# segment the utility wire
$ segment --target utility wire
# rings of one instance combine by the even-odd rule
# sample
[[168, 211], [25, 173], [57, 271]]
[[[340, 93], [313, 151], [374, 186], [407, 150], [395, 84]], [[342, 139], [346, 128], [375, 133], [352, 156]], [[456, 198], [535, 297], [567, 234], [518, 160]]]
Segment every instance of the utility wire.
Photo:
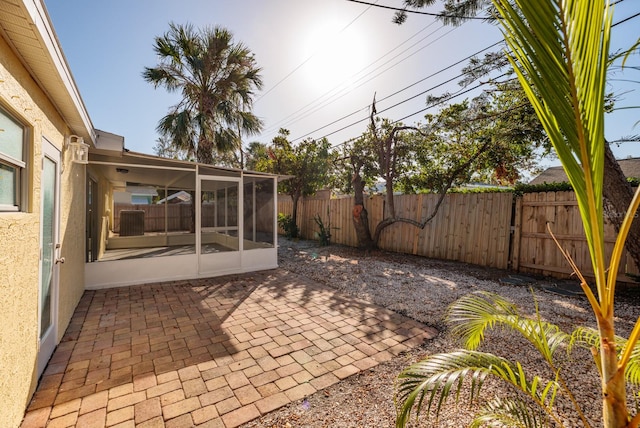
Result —
[[[323, 49], [321, 48], [316, 51], [312, 54], [300, 64], [279, 81], [267, 91], [260, 96], [254, 103], [256, 103], [262, 99], [276, 88], [286, 80], [308, 62]], [[372, 7], [376, 4], [373, 3], [358, 15], [344, 27], [338, 32], [336, 36], [341, 34], [363, 15]]]
[[[481, 82], [481, 83], [472, 88], [462, 91], [460, 91], [449, 97], [447, 97], [435, 103], [429, 105], [425, 108], [403, 117], [391, 123], [397, 123], [407, 119], [411, 117], [424, 112], [438, 105], [442, 104], [451, 100], [452, 99], [476, 89], [488, 83], [489, 82]], [[507, 75], [509, 73], [503, 73], [495, 78], [498, 79]], [[383, 112], [389, 109], [387, 109], [380, 111]]]
[[[461, 90], [450, 96], [444, 98], [434, 103], [432, 103], [425, 108], [399, 119], [391, 123], [394, 124], [420, 113], [421, 113], [432, 108], [449, 101], [457, 97], [470, 92], [488, 83], [489, 82], [482, 82], [471, 88]], [[364, 118], [322, 136], [321, 140], [329, 136], [342, 131], [370, 119], [368, 116]], [[338, 147], [356, 139], [357, 137], [332, 146], [332, 148]], [[379, 114], [396, 107], [399, 104], [395, 104], [376, 113]], [[503, 77], [509, 73], [504, 73], [496, 78]]]
[[636, 13], [636, 14], [626, 18], [618, 22], [611, 25], [611, 29], [612, 28], [623, 23], [640, 16], [640, 12]]
[[484, 17], [472, 17], [460, 15], [450, 15], [439, 13], [433, 13], [420, 11], [410, 10], [402, 8], [398, 8], [384, 5], [380, 5], [360, 0], [346, 0], [348, 1], [361, 4], [367, 5], [370, 7], [375, 7], [397, 11], [415, 14], [425, 15], [437, 17], [448, 18], [459, 18], [473, 20], [487, 20], [492, 18]]
[[[357, 110], [359, 111], [354, 112], [332, 122], [326, 125], [308, 133], [292, 141], [296, 141], [309, 135], [350, 117], [356, 114], [362, 110]], [[362, 119], [358, 121], [337, 130], [323, 136], [322, 138], [324, 138], [334, 134], [362, 122], [362, 121], [367, 119]], [[640, 16], [640, 12], [623, 19], [615, 24], [612, 24], [611, 28], [636, 18]], [[434, 106], [430, 106], [417, 112], [413, 113], [398, 120], [401, 121], [427, 110]], [[391, 107], [394, 107], [412, 99], [416, 97], [412, 97], [402, 102], [398, 103]], [[617, 4], [622, 2], [625, 0], [618, 0], [612, 4]], [[501, 42], [496, 42], [495, 45]], [[355, 1], [353, 0], [347, 0], [350, 1]], [[415, 96], [422, 95], [419, 94]], [[382, 111], [389, 110], [386, 109]], [[387, 99], [388, 97], [383, 98]]]
[[369, 82], [390, 70], [415, 55], [422, 50], [426, 48], [455, 30], [457, 28], [453, 28], [443, 35], [423, 46], [416, 51], [410, 54], [373, 76], [363, 81], [363, 80], [381, 67], [389, 63], [393, 59], [397, 58], [401, 53], [395, 57], [355, 81], [351, 87], [345, 92], [333, 94], [333, 99], [326, 100], [324, 104], [313, 109], [302, 117], [295, 120], [297, 121], [335, 102]]
[[[290, 119], [293, 120], [292, 124], [306, 116], [310, 113], [307, 111], [304, 116], [295, 118], [297, 114], [300, 115], [309, 107], [320, 100], [326, 97], [329, 99], [339, 94], [339, 93], [347, 88], [341, 88], [349, 82], [349, 79], [354, 78], [387, 56], [395, 52], [395, 50], [434, 24], [434, 21], [415, 34], [360, 70], [361, 71], [355, 73], [349, 78], [344, 80], [338, 85], [312, 101], [303, 107], [292, 113], [269, 128], [266, 133], [272, 132], [280, 127], [279, 125]], [[354, 83], [358, 82], [376, 70], [385, 65], [400, 55], [435, 33], [435, 31], [433, 31], [418, 41], [383, 64], [377, 67], [369, 73], [358, 78]], [[436, 31], [440, 30], [444, 26], [440, 26]], [[313, 111], [317, 111], [317, 108], [313, 108]]]
[[[399, 119], [393, 123], [399, 122], [416, 115], [445, 102], [476, 89], [485, 83], [482, 83], [474, 87], [457, 93], [425, 108]], [[389, 98], [415, 85], [448, 69], [473, 56], [498, 44], [503, 42], [499, 41], [492, 45], [431, 75], [424, 78], [419, 81], [400, 90], [378, 101], [381, 101]], [[362, 110], [357, 110], [330, 123], [306, 134], [291, 141], [294, 142], [325, 128], [350, 117], [360, 112]], [[377, 113], [381, 113], [387, 111], [413, 99], [440, 86], [451, 81], [448, 81], [434, 87], [385, 109]], [[368, 119], [368, 117], [354, 122], [339, 129], [326, 134], [320, 138], [324, 138], [354, 126]], [[623, 23], [640, 16], [640, 12], [611, 25], [612, 28]], [[354, 140], [354, 138], [331, 147], [337, 147]], [[372, 4], [356, 0], [346, 0], [366, 4], [375, 6]], [[618, 0], [611, 4], [619, 4], [625, 0]], [[378, 7], [389, 8], [391, 7], [378, 6]], [[422, 13], [426, 15], [434, 15], [427, 13]], [[461, 77], [461, 75], [455, 78]]]
[[[399, 64], [436, 41], [449, 34], [452, 30], [450, 31], [422, 48], [411, 55], [396, 63], [391, 67], [376, 75], [357, 86], [351, 88], [346, 92], [339, 96], [341, 86], [348, 82], [348, 78], [333, 89], [328, 91], [324, 94], [309, 103], [297, 111], [278, 121], [267, 129], [263, 134], [269, 134], [274, 132], [278, 129], [282, 127], [282, 123], [286, 121], [290, 118], [295, 117], [290, 124], [293, 124], [303, 119], [338, 100], [354, 90], [360, 87], [364, 84], [379, 76], [393, 67]], [[399, 56], [431, 35], [435, 33], [434, 31], [419, 41], [395, 56], [369, 73], [358, 78], [353, 84], [356, 84], [372, 73]], [[385, 57], [391, 53], [400, 46], [433, 24], [433, 22], [393, 49], [385, 54], [381, 57], [364, 68], [358, 73], [354, 73], [351, 77], [354, 77]], [[323, 101], [323, 105], [314, 108], [304, 113], [305, 109], [325, 97], [328, 97], [326, 101]], [[357, 1], [369, 6], [367, 10], [371, 7], [379, 5], [371, 3]], [[329, 99], [336, 96], [338, 97], [329, 102]], [[422, 13], [426, 15], [435, 15], [428, 13]], [[439, 30], [444, 27], [444, 25], [437, 29]], [[328, 95], [335, 91], [334, 95]], [[616, 0], [620, 2], [624, 0]], [[402, 10], [397, 8], [394, 10]], [[299, 138], [303, 138], [309, 134]], [[384, 6], [379, 7], [388, 8]], [[457, 26], [453, 28], [460, 28]], [[297, 114], [301, 115], [296, 117]]]
[[[398, 8], [384, 5], [380, 5], [360, 0], [346, 0], [352, 2], [367, 5], [370, 7], [374, 7], [408, 13], [438, 17], [445, 18], [459, 18], [465, 20], [489, 20], [494, 18], [488, 17], [483, 17], [460, 15], [449, 15], [442, 13], [433, 13], [421, 11], [411, 10], [404, 8]], [[624, 1], [625, 0], [617, 0], [613, 2], [612, 1], [611, 6], [615, 5]]]
[[[444, 72], [477, 55], [504, 42], [501, 40], [488, 46], [437, 71], [397, 91], [378, 100], [379, 103], [401, 93], [410, 88], [426, 80]], [[346, 119], [362, 111], [362, 109], [359, 109], [338, 119], [337, 119], [330, 123], [312, 131], [300, 137], [291, 140], [291, 142], [297, 141], [309, 135], [326, 128], [336, 123]], [[433, 90], [465, 75], [461, 73], [450, 79], [409, 98], [402, 102], [406, 102], [417, 97]], [[481, 66], [474, 68], [474, 70], [481, 68]]]

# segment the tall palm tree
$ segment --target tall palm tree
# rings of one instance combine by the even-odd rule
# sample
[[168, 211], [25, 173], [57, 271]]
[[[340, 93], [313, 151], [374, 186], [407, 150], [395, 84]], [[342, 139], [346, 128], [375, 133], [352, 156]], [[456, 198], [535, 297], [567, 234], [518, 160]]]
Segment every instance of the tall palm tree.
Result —
[[248, 48], [240, 43], [234, 43], [232, 33], [222, 27], [206, 28], [196, 31], [191, 24], [183, 25], [171, 23], [169, 31], [162, 36], [155, 38], [154, 50], [160, 61], [156, 67], [145, 67], [142, 77], [156, 87], [163, 86], [170, 92], [181, 92], [182, 98], [159, 123], [157, 129], [163, 135], [169, 137], [176, 147], [196, 157], [198, 162], [212, 164], [214, 160], [214, 152], [226, 153], [241, 148], [241, 133], [248, 135], [257, 133], [262, 127], [262, 121], [251, 112], [254, 92], [262, 87], [261, 69], [257, 66], [254, 56]]
[[[490, 376], [503, 380], [527, 397], [527, 401], [516, 399], [490, 400], [474, 422], [474, 427], [496, 420], [511, 426], [543, 426], [551, 421], [563, 426], [554, 408], [556, 394], [560, 391], [567, 394], [585, 426], [590, 426], [580, 409], [580, 398], [572, 395], [554, 358], [555, 351], [563, 344], [574, 343], [591, 348], [601, 381], [602, 425], [607, 428], [640, 427], [640, 412], [632, 416], [627, 403], [627, 386], [638, 388], [640, 377], [640, 317], [627, 340], [615, 335], [614, 299], [617, 275], [622, 252], [632, 220], [640, 204], [640, 189], [636, 192], [623, 221], [608, 263], [604, 240], [603, 187], [605, 146], [604, 129], [605, 91], [612, 9], [607, 0], [491, 0], [501, 18], [499, 22], [509, 49], [508, 56], [529, 99], [549, 137], [575, 191], [590, 252], [595, 279], [595, 288], [591, 289], [567, 252], [565, 256], [580, 280], [583, 291], [591, 306], [597, 323], [597, 329], [577, 328], [570, 337], [553, 325], [539, 320], [529, 320], [520, 316], [512, 305], [497, 296], [472, 296], [461, 300], [451, 308], [449, 320], [466, 341], [467, 350], [432, 356], [401, 373], [398, 394], [399, 410], [397, 426], [405, 426], [413, 406], [439, 409], [448, 396], [459, 392], [463, 377], [471, 379], [472, 396], [477, 397], [483, 380]], [[530, 341], [551, 369], [554, 380], [546, 381], [528, 375], [519, 363], [475, 350], [485, 337], [485, 331], [499, 325], [515, 331]], [[532, 412], [529, 406], [532, 402], [538, 407]]]

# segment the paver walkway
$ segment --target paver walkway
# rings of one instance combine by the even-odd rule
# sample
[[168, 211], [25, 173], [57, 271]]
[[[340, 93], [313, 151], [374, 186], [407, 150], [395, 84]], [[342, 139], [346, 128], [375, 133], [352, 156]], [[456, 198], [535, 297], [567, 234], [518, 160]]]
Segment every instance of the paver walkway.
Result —
[[48, 365], [27, 411], [22, 427], [191, 427], [235, 427], [291, 402], [299, 400], [362, 370], [366, 370], [435, 335], [434, 330], [388, 310], [345, 295], [309, 279], [279, 269], [272, 271], [199, 280], [153, 284], [85, 292], [66, 333]]

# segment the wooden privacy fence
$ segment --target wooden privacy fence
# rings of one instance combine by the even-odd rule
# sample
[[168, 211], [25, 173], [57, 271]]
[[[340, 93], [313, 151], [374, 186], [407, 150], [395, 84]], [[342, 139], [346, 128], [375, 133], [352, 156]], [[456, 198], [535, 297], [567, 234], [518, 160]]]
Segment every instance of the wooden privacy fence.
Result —
[[191, 204], [168, 204], [165, 208], [165, 205], [147, 204], [132, 204], [116, 203], [114, 206], [114, 232], [119, 233], [120, 229], [120, 212], [128, 210], [144, 211], [144, 232], [165, 232], [165, 218], [166, 220], [166, 230], [170, 232], [177, 231], [189, 231], [191, 223]]
[[[379, 241], [379, 248], [390, 251], [464, 262], [500, 268], [507, 268], [509, 264], [509, 239], [513, 195], [506, 193], [493, 193], [489, 194], [451, 194], [446, 197], [433, 220], [423, 230], [405, 223], [397, 223], [384, 230]], [[298, 210], [298, 224], [303, 238], [314, 239], [318, 229], [313, 219], [314, 215], [320, 215], [325, 226], [331, 226], [331, 242], [352, 246], [358, 245], [352, 221], [353, 198], [325, 200], [307, 199], [300, 203]], [[396, 214], [403, 217], [419, 220], [429, 215], [435, 206], [439, 195], [428, 194], [396, 196], [395, 202]], [[378, 222], [382, 220], [385, 202], [383, 196], [374, 196], [365, 200], [372, 232]], [[279, 197], [278, 211], [289, 215], [292, 210], [292, 201]]]
[[[542, 192], [516, 197], [511, 193], [453, 193], [446, 196], [435, 217], [422, 229], [403, 223], [395, 223], [383, 231], [378, 247], [388, 251], [463, 262], [484, 266], [558, 277], [567, 277], [572, 273], [569, 266], [547, 230], [547, 222], [561, 244], [568, 252], [585, 275], [592, 273], [588, 249], [574, 192]], [[298, 223], [303, 239], [317, 239], [318, 229], [313, 217], [319, 215], [326, 227], [330, 226], [331, 242], [351, 246], [358, 246], [352, 220], [353, 198], [327, 199], [311, 199], [299, 201], [298, 212]], [[426, 194], [422, 195], [400, 195], [395, 197], [396, 215], [420, 221], [432, 213], [439, 195]], [[383, 196], [373, 196], [365, 200], [371, 232], [383, 217], [385, 201]], [[288, 214], [292, 212], [291, 198], [280, 196], [278, 202], [278, 212]], [[625, 254], [620, 273], [638, 274], [638, 269]], [[611, 251], [616, 235], [612, 225], [607, 224], [605, 231], [607, 250]], [[629, 277], [621, 274], [620, 281], [634, 281]]]
[[[120, 216], [122, 211], [144, 211], [144, 232], [165, 232], [165, 220], [166, 222], [166, 232], [185, 231], [189, 231], [191, 226], [192, 220], [191, 211], [193, 206], [189, 203], [171, 204], [134, 204], [116, 203], [114, 206], [114, 223], [113, 232], [120, 233]], [[237, 225], [237, 207], [233, 206], [226, 210], [220, 209], [216, 210], [214, 204], [202, 203], [202, 227], [210, 227], [218, 225]]]
[[[529, 193], [516, 200], [515, 221], [517, 232], [513, 242], [518, 246], [513, 256], [513, 268], [519, 271], [552, 276], [565, 277], [571, 275], [572, 271], [551, 235], [549, 228], [562, 247], [571, 257], [584, 275], [592, 277], [593, 273], [589, 251], [575, 194], [573, 191]], [[640, 273], [625, 249], [620, 265], [619, 280], [625, 282], [633, 282], [633, 278], [624, 274], [629, 273], [635, 276]], [[617, 235], [613, 226], [605, 216], [605, 247], [608, 263]], [[626, 213], [613, 213], [612, 215], [623, 215]]]

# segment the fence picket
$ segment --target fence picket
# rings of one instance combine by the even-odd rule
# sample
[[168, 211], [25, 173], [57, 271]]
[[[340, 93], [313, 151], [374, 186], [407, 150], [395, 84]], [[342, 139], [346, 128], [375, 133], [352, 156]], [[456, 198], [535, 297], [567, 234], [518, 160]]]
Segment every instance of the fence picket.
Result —
[[[520, 272], [566, 277], [573, 273], [545, 227], [548, 223], [561, 244], [585, 275], [591, 274], [591, 261], [574, 192], [566, 192], [529, 193], [517, 198], [509, 193], [447, 194], [435, 217], [422, 229], [403, 223], [392, 224], [382, 233], [379, 243], [381, 249], [433, 258], [453, 260], [490, 267], [515, 269]], [[313, 219], [318, 214], [326, 227], [331, 227], [331, 243], [357, 247], [357, 239], [352, 221], [353, 198], [327, 199], [308, 198], [298, 202], [298, 222], [303, 239], [316, 239], [318, 228]], [[118, 232], [120, 210], [145, 210], [145, 232], [158, 232], [188, 230], [191, 217], [189, 204], [163, 205], [143, 205], [115, 204], [114, 209], [114, 231]], [[439, 195], [398, 195], [395, 200], [397, 215], [419, 221], [431, 214]], [[377, 195], [364, 199], [372, 235], [377, 224], [383, 219], [385, 200], [383, 196]], [[619, 275], [620, 281], [633, 282], [625, 272], [638, 275], [639, 271], [625, 252]], [[610, 253], [614, 245], [616, 232], [608, 221], [605, 226], [606, 249]], [[280, 196], [278, 200], [278, 213], [291, 214], [293, 209], [291, 198]], [[214, 215], [203, 210], [203, 222], [207, 223]]]

